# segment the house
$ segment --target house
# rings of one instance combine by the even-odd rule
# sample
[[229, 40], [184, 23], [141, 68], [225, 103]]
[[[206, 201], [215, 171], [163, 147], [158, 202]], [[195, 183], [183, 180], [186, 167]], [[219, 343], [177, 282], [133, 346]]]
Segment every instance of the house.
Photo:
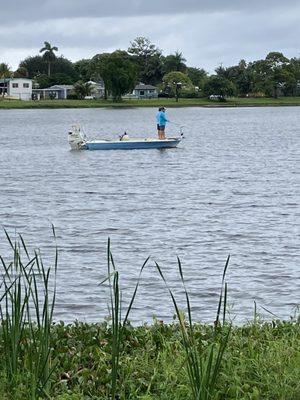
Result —
[[32, 81], [31, 79], [23, 78], [9, 78], [5, 79], [1, 79], [0, 82], [0, 95], [4, 95], [11, 98], [23, 100], [31, 100], [32, 98]]
[[67, 99], [68, 95], [72, 92], [74, 86], [72, 85], [54, 85], [50, 87], [42, 89], [33, 89], [32, 92], [36, 100], [37, 99], [45, 99], [49, 98], [56, 99]]
[[156, 87], [154, 86], [141, 83], [137, 84], [139, 85], [136, 85], [131, 96], [140, 99], [158, 98], [158, 93]]
[[90, 84], [91, 90], [91, 97], [96, 99], [103, 98], [105, 93], [105, 88], [104, 83], [103, 81], [97, 82], [91, 81], [86, 82], [89, 84]]

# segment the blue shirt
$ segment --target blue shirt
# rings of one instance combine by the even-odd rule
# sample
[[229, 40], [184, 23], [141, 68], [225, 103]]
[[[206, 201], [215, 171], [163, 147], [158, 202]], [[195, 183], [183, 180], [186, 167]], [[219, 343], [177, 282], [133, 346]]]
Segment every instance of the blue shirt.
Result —
[[164, 112], [162, 110], [159, 114], [159, 119], [158, 117], [159, 122], [158, 122], [160, 126], [165, 126], [167, 121], [168, 123], [169, 121], [166, 117]]
[[160, 117], [160, 115], [161, 111], [158, 111], [156, 115], [156, 120], [158, 125], [159, 125]]

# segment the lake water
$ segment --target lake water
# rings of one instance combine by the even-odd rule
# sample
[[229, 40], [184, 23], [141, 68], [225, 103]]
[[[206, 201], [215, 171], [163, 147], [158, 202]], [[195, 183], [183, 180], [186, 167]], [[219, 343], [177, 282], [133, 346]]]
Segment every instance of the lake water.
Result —
[[[155, 136], [155, 109], [0, 110], [0, 223], [12, 236], [20, 232], [30, 246], [40, 248], [47, 265], [53, 257], [55, 245], [52, 236], [51, 223], [55, 224], [59, 249], [58, 294], [55, 318], [70, 322], [74, 320], [99, 321], [108, 315], [107, 305], [109, 301], [107, 288], [98, 285], [106, 275], [106, 251], [108, 236], [111, 240], [115, 263], [120, 271], [125, 305], [133, 290], [143, 261], [150, 255], [149, 265], [144, 271], [131, 318], [136, 323], [151, 322], [153, 316], [170, 322], [174, 313], [171, 301], [166, 289], [154, 266], [155, 260], [160, 264], [183, 309], [184, 298], [177, 267], [177, 255], [181, 259], [194, 312], [194, 318], [199, 321], [214, 321], [223, 269], [228, 253], [231, 257], [227, 277], [230, 314], [239, 323], [252, 318], [255, 300], [260, 314], [269, 317], [264, 308], [281, 318], [288, 318], [299, 303], [300, 283], [299, 271], [300, 251], [299, 241], [300, 157], [300, 107], [258, 108], [218, 109], [200, 108], [168, 109], [167, 115], [171, 121], [185, 125], [185, 139], [177, 149], [157, 150], [71, 152], [67, 142], [67, 131], [72, 123], [80, 122], [91, 137], [115, 137], [126, 130], [131, 137]], [[6, 258], [9, 253], [4, 231], [0, 230], [0, 251]], [[174, 136], [178, 127], [169, 123], [168, 133]]]

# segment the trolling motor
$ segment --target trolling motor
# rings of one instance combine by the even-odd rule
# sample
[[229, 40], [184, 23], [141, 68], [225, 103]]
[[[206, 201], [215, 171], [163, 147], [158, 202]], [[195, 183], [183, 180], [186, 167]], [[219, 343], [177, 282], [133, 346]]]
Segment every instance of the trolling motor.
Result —
[[184, 125], [180, 126], [180, 135], [183, 140], [184, 138], [184, 133], [183, 132], [184, 126], [182, 126]]

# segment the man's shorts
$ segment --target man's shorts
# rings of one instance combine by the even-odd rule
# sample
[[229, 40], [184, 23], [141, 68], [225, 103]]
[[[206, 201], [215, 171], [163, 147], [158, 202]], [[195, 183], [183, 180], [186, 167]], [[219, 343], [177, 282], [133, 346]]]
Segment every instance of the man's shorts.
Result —
[[159, 128], [160, 131], [164, 131], [165, 129], [165, 125], [160, 125]]

